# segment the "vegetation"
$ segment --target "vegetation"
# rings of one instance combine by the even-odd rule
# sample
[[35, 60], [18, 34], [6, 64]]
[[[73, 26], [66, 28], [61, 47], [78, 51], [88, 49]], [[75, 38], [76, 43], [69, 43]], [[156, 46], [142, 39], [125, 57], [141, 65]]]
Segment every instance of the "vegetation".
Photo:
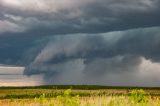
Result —
[[1, 87], [0, 94], [1, 99], [0, 102], [0, 106], [159, 106], [160, 102], [159, 95], [160, 90], [156, 89], [129, 89], [120, 88], [118, 89], [111, 88], [113, 89], [99, 89], [89, 90], [81, 89], [83, 90], [74, 89], [71, 86], [72, 90], [70, 89], [50, 89], [25, 88], [21, 89], [17, 88], [3, 89]]
[[94, 85], [43, 85], [41, 86], [28, 86], [24, 87], [26, 86], [22, 87], [0, 87], [0, 89], [70, 89], [70, 88], [78, 90], [93, 90], [108, 89], [150, 89], [148, 90], [155, 89], [160, 89], [160, 87], [140, 87], [134, 86], [136, 87], [130, 86], [108, 86]]

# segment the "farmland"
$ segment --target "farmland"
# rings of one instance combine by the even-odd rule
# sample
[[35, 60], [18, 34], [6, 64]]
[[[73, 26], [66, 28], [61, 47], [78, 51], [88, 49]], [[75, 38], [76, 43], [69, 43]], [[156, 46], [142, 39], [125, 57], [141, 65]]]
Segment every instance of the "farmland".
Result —
[[123, 106], [151, 106], [159, 106], [160, 102], [160, 88], [152, 87], [123, 87], [100, 86], [96, 86], [94, 85], [90, 86], [86, 85], [53, 85], [55, 86], [50, 85], [49, 86], [45, 86], [25, 87], [0, 87], [0, 106], [118, 106], [116, 105]]

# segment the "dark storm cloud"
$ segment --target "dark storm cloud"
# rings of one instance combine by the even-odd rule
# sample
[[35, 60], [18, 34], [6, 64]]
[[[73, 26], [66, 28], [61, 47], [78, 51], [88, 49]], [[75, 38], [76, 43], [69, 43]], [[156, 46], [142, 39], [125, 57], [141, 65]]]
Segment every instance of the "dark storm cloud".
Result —
[[1, 8], [0, 17], [2, 18], [0, 21], [2, 21], [4, 25], [0, 27], [8, 27], [8, 29], [2, 28], [6, 30], [0, 31], [4, 33], [2, 34], [15, 35], [38, 36], [62, 34], [79, 33], [96, 33], [112, 31], [130, 29], [140, 27], [144, 27], [159, 26], [160, 22], [159, 18], [160, 18], [159, 12], [160, 12], [159, 4], [159, 0], [135, 0], [137, 1], [129, 0], [119, 0], [121, 1], [113, 0], [89, 0], [81, 1], [73, 0], [69, 1], [65, 0], [55, 1], [41, 1], [37, 2], [33, 0], [29, 1], [24, 0], [20, 1], [14, 0], [13, 2], [2, 0], [0, 2], [0, 10]]
[[[85, 35], [81, 34], [77, 35], [72, 35], [60, 36], [54, 37], [54, 41], [51, 40], [45, 48], [39, 53], [35, 59], [31, 64], [31, 65], [26, 68], [25, 73], [29, 75], [42, 73], [46, 75], [55, 75], [55, 73], [60, 74], [68, 70], [66, 69], [71, 66], [67, 64], [74, 64], [78, 65], [85, 75], [102, 75], [105, 73], [122, 73], [128, 71], [133, 71], [138, 70], [138, 67], [141, 63], [142, 57], [143, 57], [150, 60], [154, 62], [159, 62], [160, 60], [160, 49], [159, 51], [160, 43], [160, 31], [159, 33], [160, 28], [158, 27], [152, 27], [154, 28], [149, 28], [139, 29], [124, 31], [107, 33], [103, 33], [98, 35]], [[73, 69], [68, 68], [69, 70], [73, 70]], [[77, 63], [76, 64], [77, 61], [81, 61]]]
[[47, 40], [48, 38], [47, 37], [43, 38], [39, 37], [37, 40], [37, 37], [27, 37], [21, 36], [17, 37], [11, 36], [7, 37], [9, 36], [4, 36], [0, 38], [0, 64], [16, 65], [20, 65], [24, 66], [28, 64], [32, 61], [33, 61], [34, 58], [45, 45], [48, 40]]
[[[160, 60], [160, 20], [160, 1], [158, 0], [80, 0], [54, 0], [50, 1], [42, 0], [37, 2], [37, 0], [0, 0], [0, 64], [22, 65], [26, 67], [24, 74], [29, 75], [40, 74], [44, 74], [44, 79], [47, 84], [54, 83], [60, 84], [69, 83], [81, 83], [86, 80], [84, 83], [88, 83], [93, 80], [96, 83], [105, 83], [106, 77], [110, 79], [109, 75], [113, 75], [121, 74], [121, 77], [116, 77], [110, 82], [119, 80], [118, 78], [122, 79], [132, 75], [135, 77], [140, 70], [140, 67], [144, 61], [148, 61], [159, 64]], [[103, 79], [99, 80], [100, 76]], [[129, 82], [125, 83], [129, 85]], [[72, 80], [74, 77], [75, 81]]]

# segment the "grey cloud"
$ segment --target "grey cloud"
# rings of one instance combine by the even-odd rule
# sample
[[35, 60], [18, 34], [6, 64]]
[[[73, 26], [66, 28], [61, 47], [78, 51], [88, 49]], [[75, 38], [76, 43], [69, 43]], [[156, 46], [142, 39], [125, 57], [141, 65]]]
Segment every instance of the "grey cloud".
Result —
[[0, 39], [0, 63], [2, 64], [15, 65], [19, 65], [24, 66], [28, 64], [33, 61], [34, 57], [36, 57], [36, 56], [46, 44], [48, 41], [48, 37], [39, 37], [37, 40], [37, 37], [33, 36], [32, 37], [22, 36], [17, 37], [13, 36], [1, 36]]
[[[81, 82], [89, 83], [92, 81], [98, 83], [105, 83], [106, 79], [109, 82], [117, 81], [120, 79], [125, 82], [122, 77], [128, 78], [126, 77], [133, 75], [132, 79], [136, 78], [144, 59], [151, 62], [156, 63], [160, 63], [160, 49], [159, 51], [160, 43], [160, 7], [159, 9], [160, 4], [159, 0], [97, 0], [71, 0], [47, 1], [43, 0], [36, 2], [36, 0], [0, 0], [0, 64], [6, 64], [21, 65], [26, 67], [24, 74], [29, 75], [40, 74], [44, 74], [44, 79], [47, 84], [54, 83], [72, 83]], [[76, 81], [72, 81], [72, 77], [75, 77]], [[119, 75], [120, 73], [120, 77], [115, 77]], [[111, 75], [114, 78], [110, 78]], [[137, 83], [135, 79], [135, 83]]]
[[1, 11], [0, 13], [4, 20], [9, 22], [11, 17], [5, 18], [6, 14], [12, 17], [12, 23], [13, 21], [13, 17], [19, 17], [19, 20], [14, 20], [14, 24], [24, 28], [23, 32], [13, 32], [8, 30], [3, 34], [22, 35], [26, 35], [26, 36], [30, 35], [35, 36], [40, 35], [38, 36], [62, 34], [79, 33], [98, 33], [111, 31], [122, 30], [144, 27], [159, 26], [160, 24], [159, 18], [160, 18], [159, 12], [160, 12], [159, 8], [159, 4], [160, 4], [158, 0], [139, 0], [133, 1], [129, 0], [119, 0], [121, 1], [113, 0], [100, 0], [98, 1], [94, 0], [80, 1], [76, 0], [66, 1], [68, 0], [62, 1], [42, 1], [37, 2], [33, 0], [31, 1], [19, 1], [15, 0], [14, 3], [1, 0], [1, 4], [0, 7]]
[[138, 69], [139, 64], [141, 64], [141, 59], [140, 57], [128, 55], [129, 56], [117, 56], [110, 58], [100, 58], [92, 60], [91, 61], [86, 63], [85, 61], [85, 64], [86, 66], [83, 71], [85, 72], [83, 73], [89, 76], [96, 77], [99, 75], [102, 76], [100, 75], [104, 75], [107, 73], [105, 72], [110, 73], [116, 73], [116, 74], [120, 73], [124, 73], [126, 71], [137, 71]]
[[[45, 48], [39, 53], [31, 64], [26, 68], [25, 73], [29, 75], [40, 74], [44, 74], [46, 82], [49, 80], [53, 81], [53, 82], [61, 78], [64, 74], [68, 72], [73, 76], [72, 72], [76, 74], [79, 73], [75, 70], [80, 70], [82, 76], [86, 78], [86, 76], [92, 79], [97, 77], [98, 78], [101, 76], [111, 74], [134, 72], [138, 71], [140, 66], [142, 62], [142, 58], [148, 59], [154, 62], [159, 62], [160, 54], [159, 48], [160, 44], [159, 38], [160, 36], [159, 27], [154, 27], [152, 28], [143, 28], [132, 30], [121, 31], [106, 33], [102, 33], [98, 35], [89, 34], [89, 35], [84, 34], [74, 35], [58, 36], [54, 36]], [[69, 68], [72, 66], [76, 66], [80, 69], [74, 68]], [[67, 80], [68, 76], [63, 79]]]
[[0, 33], [9, 32], [22, 32], [25, 30], [23, 28], [18, 25], [7, 20], [3, 20], [1, 21], [0, 19]]

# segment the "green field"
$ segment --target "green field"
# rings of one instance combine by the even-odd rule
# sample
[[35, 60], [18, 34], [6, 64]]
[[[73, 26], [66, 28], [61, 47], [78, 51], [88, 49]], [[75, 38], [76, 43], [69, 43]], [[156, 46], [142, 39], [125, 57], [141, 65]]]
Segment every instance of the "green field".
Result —
[[160, 88], [156, 87], [121, 87], [119, 86], [115, 87], [109, 86], [81, 85], [49, 85], [50, 86], [45, 86], [25, 87], [0, 87], [0, 106], [115, 106], [119, 105], [126, 106], [160, 106], [160, 99], [159, 101], [160, 95]]

